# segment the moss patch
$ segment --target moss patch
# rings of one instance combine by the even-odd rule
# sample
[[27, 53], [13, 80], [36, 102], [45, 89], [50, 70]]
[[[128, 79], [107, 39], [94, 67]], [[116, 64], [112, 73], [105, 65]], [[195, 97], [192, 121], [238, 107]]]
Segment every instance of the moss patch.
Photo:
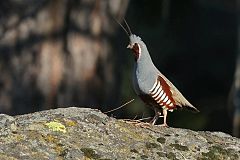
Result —
[[135, 149], [131, 149], [130, 152], [136, 153], [140, 153]]
[[148, 156], [144, 155], [139, 156], [142, 158], [140, 159], [148, 159]]
[[170, 144], [171, 147], [181, 151], [188, 151], [189, 150], [187, 146], [185, 146], [178, 144]]
[[233, 151], [235, 150], [229, 149], [224, 149], [220, 146], [217, 145], [215, 146], [210, 147], [209, 152], [205, 153], [202, 153], [202, 157], [203, 155], [202, 159], [210, 159], [208, 160], [215, 159], [213, 160], [227, 159], [229, 158], [235, 160], [239, 159], [239, 156]]
[[96, 115], [92, 114], [90, 114], [85, 118], [89, 121], [88, 122], [95, 124], [98, 124], [103, 122], [104, 120], [100, 117]]
[[157, 152], [157, 154], [161, 157], [166, 157], [167, 154], [163, 152]]
[[175, 157], [177, 156], [173, 153], [171, 152], [167, 154], [167, 158], [171, 160], [179, 160]]
[[147, 149], [157, 148], [160, 147], [158, 144], [149, 142], [145, 142], [147, 143], [145, 144]]
[[167, 141], [166, 140], [164, 137], [161, 137], [157, 138], [157, 141], [162, 144], [163, 144]]
[[91, 148], [83, 148], [79, 149], [84, 153], [84, 156], [88, 157], [86, 158], [95, 159], [99, 159], [100, 157], [100, 155], [96, 154], [96, 152]]

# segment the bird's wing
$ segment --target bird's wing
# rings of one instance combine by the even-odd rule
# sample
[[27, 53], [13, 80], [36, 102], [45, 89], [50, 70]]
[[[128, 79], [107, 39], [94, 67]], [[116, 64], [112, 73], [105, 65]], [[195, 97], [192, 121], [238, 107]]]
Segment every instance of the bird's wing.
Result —
[[159, 75], [156, 78], [155, 82], [152, 87], [149, 91], [150, 95], [155, 101], [158, 105], [163, 106], [171, 110], [176, 108], [176, 104], [171, 92], [170, 87], [163, 78]]
[[179, 107], [186, 107], [186, 108], [196, 112], [198, 112], [200, 111], [196, 108], [189, 102], [188, 101], [174, 85], [162, 74], [160, 74], [158, 79], [162, 80], [160, 81], [163, 86], [165, 86], [166, 90], [168, 89], [170, 93], [169, 92], [169, 96], [170, 94], [175, 103], [174, 104]]

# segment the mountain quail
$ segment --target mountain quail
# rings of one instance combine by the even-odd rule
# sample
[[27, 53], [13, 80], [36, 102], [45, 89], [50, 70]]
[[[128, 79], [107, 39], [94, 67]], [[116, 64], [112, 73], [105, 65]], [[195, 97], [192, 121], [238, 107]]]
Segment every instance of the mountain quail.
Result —
[[153, 126], [161, 114], [161, 109], [163, 113], [164, 123], [160, 126], [168, 126], [166, 121], [167, 115], [167, 111], [172, 111], [175, 109], [185, 107], [195, 112], [199, 112], [199, 110], [189, 103], [186, 99], [174, 85], [157, 69], [153, 63], [149, 53], [147, 47], [140, 37], [133, 34], [132, 33], [126, 21], [124, 20], [129, 32], [120, 24], [120, 25], [125, 31], [128, 34], [130, 42], [127, 48], [131, 49], [135, 60], [133, 74], [133, 86], [136, 93], [145, 103], [153, 108], [155, 112], [155, 116], [150, 122]]

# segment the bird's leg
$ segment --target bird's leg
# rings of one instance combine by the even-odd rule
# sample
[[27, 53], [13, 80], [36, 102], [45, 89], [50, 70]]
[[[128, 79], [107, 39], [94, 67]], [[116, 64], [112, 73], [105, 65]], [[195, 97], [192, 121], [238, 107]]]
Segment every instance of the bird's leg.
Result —
[[158, 119], [161, 115], [161, 113], [158, 109], [154, 109], [155, 113], [155, 115], [153, 119], [149, 122], [151, 125], [154, 125]]
[[166, 120], [167, 122], [167, 109], [164, 109], [163, 112], [164, 117], [164, 121], [163, 125], [167, 127], [168, 127]]
[[168, 127], [166, 120], [167, 122], [167, 109], [163, 109], [164, 123], [161, 125], [160, 126]]
[[150, 126], [155, 124], [158, 119], [161, 115], [161, 113], [158, 109], [154, 109], [155, 113], [155, 115], [152, 120], [148, 123], [141, 122], [134, 124], [137, 126], [139, 126], [143, 128], [149, 128]]

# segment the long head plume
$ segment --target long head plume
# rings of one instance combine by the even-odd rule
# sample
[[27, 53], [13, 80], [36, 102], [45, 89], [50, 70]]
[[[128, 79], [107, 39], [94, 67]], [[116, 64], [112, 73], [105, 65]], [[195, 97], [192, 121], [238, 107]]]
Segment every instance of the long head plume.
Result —
[[[125, 24], [127, 27], [127, 29], [125, 28], [124, 27], [119, 21], [115, 19], [115, 20], [125, 32], [129, 38], [130, 34], [131, 36], [132, 34], [131, 30], [128, 24], [125, 19], [125, 17], [123, 20]], [[127, 30], [128, 28], [128, 32]]]
[[126, 20], [124, 19], [126, 18], [123, 19], [127, 27], [130, 34], [131, 36], [132, 34], [131, 30]]

